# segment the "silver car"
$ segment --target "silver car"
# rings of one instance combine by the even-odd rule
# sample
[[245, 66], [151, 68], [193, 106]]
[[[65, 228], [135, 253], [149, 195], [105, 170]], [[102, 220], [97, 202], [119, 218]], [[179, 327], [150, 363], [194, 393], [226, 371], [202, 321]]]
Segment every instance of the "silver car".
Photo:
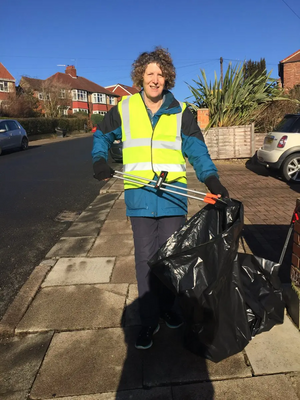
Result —
[[18, 148], [25, 151], [28, 147], [28, 138], [25, 129], [21, 126], [19, 122], [15, 120], [8, 119], [0, 120], [0, 155], [3, 150], [8, 150]]
[[263, 146], [257, 151], [258, 162], [268, 168], [278, 171], [287, 182], [294, 183], [300, 183], [300, 114], [287, 114], [273, 131], [268, 133], [265, 138]]

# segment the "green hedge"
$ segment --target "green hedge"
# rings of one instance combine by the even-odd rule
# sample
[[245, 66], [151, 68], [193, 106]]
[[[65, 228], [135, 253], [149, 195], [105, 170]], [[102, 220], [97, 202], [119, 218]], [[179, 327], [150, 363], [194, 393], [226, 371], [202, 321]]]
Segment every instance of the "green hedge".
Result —
[[79, 118], [18, 118], [17, 120], [24, 128], [29, 136], [48, 134], [52, 134], [56, 133], [55, 128], [59, 127], [65, 130], [66, 129], [68, 133], [75, 131], [85, 130], [85, 125], [89, 126], [88, 117], [84, 118]]
[[97, 126], [97, 124], [101, 122], [104, 118], [104, 116], [99, 114], [92, 114], [91, 117], [91, 119], [93, 126]]

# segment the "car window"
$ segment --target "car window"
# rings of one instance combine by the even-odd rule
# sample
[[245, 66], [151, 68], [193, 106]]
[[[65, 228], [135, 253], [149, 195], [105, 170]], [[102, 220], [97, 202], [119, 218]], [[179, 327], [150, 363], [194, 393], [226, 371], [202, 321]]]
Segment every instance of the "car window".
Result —
[[6, 124], [7, 123], [3, 121], [1, 122], [0, 123], [0, 129], [3, 130], [3, 128], [6, 132], [8, 129], [8, 128]]
[[9, 130], [14, 130], [19, 129], [18, 126], [15, 121], [7, 121], [7, 125]]
[[274, 130], [274, 132], [296, 133], [300, 132], [300, 116], [292, 115], [288, 115], [284, 117], [276, 127]]

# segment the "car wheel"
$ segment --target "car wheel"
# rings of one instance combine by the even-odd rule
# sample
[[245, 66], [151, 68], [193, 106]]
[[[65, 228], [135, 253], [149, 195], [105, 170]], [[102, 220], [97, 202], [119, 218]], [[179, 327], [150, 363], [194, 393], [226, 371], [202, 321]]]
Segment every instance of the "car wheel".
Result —
[[293, 183], [300, 183], [300, 153], [296, 153], [287, 157], [284, 161], [282, 165], [282, 175], [284, 179], [288, 182]]
[[25, 137], [22, 138], [21, 146], [21, 150], [27, 150], [28, 148], [28, 139]]

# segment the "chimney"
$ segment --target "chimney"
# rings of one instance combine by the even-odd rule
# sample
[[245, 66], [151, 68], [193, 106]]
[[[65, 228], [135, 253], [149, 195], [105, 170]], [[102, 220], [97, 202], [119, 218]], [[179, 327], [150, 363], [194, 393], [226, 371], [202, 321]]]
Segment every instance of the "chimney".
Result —
[[74, 78], [78, 77], [77, 76], [77, 74], [75, 66], [71, 65], [68, 65], [66, 68], [65, 73], [68, 74]]

